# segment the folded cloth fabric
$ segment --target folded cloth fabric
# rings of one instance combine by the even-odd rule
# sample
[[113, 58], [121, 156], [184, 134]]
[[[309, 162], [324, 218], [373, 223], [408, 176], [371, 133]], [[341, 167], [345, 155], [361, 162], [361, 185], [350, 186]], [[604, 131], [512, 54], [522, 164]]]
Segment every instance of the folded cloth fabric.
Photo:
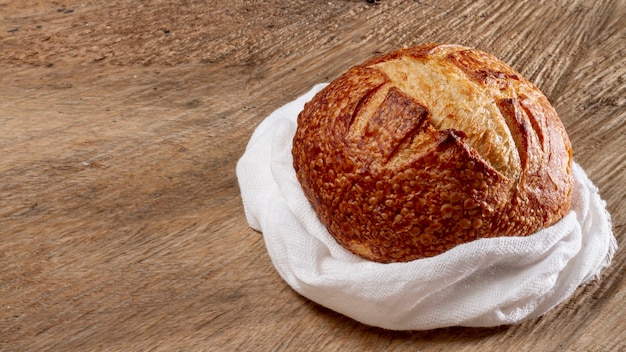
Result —
[[461, 245], [437, 256], [404, 263], [381, 264], [360, 258], [342, 248], [330, 235], [305, 197], [292, 166], [291, 144], [296, 128], [297, 116], [304, 106], [325, 84], [320, 84], [304, 95], [276, 110], [257, 127], [236, 169], [246, 217], [251, 227], [262, 232], [268, 252], [275, 267], [281, 276], [295, 291], [313, 301], [365, 324], [395, 330], [421, 330], [452, 326], [484, 327], [518, 323], [523, 320], [539, 317], [569, 297], [577, 287], [597, 277], [602, 269], [609, 265], [617, 246], [612, 230], [610, 217], [596, 188], [579, 165], [573, 164], [575, 183], [571, 212], [556, 224], [527, 237], [507, 237], [483, 239]]

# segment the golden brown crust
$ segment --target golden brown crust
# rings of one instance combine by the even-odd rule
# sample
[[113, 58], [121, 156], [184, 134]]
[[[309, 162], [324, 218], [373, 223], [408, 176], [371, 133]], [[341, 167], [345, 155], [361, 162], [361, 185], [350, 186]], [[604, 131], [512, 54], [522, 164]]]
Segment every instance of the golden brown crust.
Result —
[[378, 262], [399, 262], [437, 255], [459, 244], [487, 237], [529, 235], [560, 220], [569, 210], [573, 181], [571, 173], [571, 146], [563, 125], [545, 96], [512, 68], [488, 54], [461, 46], [429, 44], [387, 54], [350, 69], [315, 96], [298, 116], [298, 126], [293, 142], [294, 169], [304, 192], [321, 220], [338, 243], [359, 256]]

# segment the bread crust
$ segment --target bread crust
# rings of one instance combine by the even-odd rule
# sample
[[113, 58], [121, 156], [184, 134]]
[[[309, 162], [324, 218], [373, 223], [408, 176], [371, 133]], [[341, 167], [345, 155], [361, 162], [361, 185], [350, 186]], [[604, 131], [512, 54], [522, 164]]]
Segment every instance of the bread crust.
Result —
[[482, 238], [502, 236], [526, 236], [555, 223], [569, 211], [573, 184], [571, 169], [572, 153], [570, 141], [556, 112], [539, 89], [502, 61], [481, 51], [456, 45], [429, 44], [390, 53], [353, 67], [322, 90], [306, 105], [298, 117], [298, 126], [293, 141], [293, 165], [305, 195], [330, 233], [342, 247], [362, 257], [377, 262], [402, 262], [437, 255], [458, 245]]

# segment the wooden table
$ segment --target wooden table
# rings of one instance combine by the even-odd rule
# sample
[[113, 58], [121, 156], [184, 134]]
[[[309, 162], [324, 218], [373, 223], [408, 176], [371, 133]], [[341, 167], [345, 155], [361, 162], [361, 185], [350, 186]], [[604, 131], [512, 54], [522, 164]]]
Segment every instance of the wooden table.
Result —
[[182, 350], [257, 351], [279, 350], [344, 351], [376, 350], [465, 351], [625, 351], [626, 347], [626, 315], [625, 252], [620, 249], [600, 279], [578, 289], [571, 298], [541, 318], [518, 325], [484, 329], [456, 327], [428, 331], [396, 332], [365, 326], [300, 297], [283, 282], [271, 264], [261, 236], [246, 224], [234, 167], [254, 129], [271, 111], [310, 89], [313, 84], [331, 80], [351, 66], [380, 53], [423, 42], [451, 42], [480, 48], [505, 60], [541, 88], [556, 107], [573, 142], [575, 158], [599, 188], [613, 219], [613, 229], [621, 248], [626, 246], [626, 1], [508, 1], [490, 5], [491, 1], [382, 0], [375, 4], [354, 0], [220, 1], [124, 0], [88, 1], [0, 0], [0, 351]]

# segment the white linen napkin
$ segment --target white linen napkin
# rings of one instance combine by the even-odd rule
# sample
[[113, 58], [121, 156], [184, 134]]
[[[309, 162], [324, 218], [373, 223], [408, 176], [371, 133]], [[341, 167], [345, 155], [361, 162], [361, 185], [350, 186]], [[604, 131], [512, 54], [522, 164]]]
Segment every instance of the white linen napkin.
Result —
[[293, 170], [291, 150], [297, 117], [304, 105], [326, 84], [319, 84], [306, 94], [276, 110], [257, 127], [236, 169], [246, 217], [250, 227], [262, 232], [268, 252], [278, 273], [295, 291], [313, 301], [365, 324], [395, 330], [421, 330], [452, 326], [484, 327], [518, 323], [525, 319], [539, 317], [569, 297], [579, 285], [586, 283], [597, 276], [603, 268], [609, 265], [617, 246], [612, 230], [610, 217], [596, 188], [579, 165], [573, 164], [575, 183], [571, 212], [558, 223], [527, 237], [507, 237], [484, 239], [461, 245], [437, 256], [404, 263], [381, 264], [360, 258], [342, 248], [330, 235], [305, 197]]

